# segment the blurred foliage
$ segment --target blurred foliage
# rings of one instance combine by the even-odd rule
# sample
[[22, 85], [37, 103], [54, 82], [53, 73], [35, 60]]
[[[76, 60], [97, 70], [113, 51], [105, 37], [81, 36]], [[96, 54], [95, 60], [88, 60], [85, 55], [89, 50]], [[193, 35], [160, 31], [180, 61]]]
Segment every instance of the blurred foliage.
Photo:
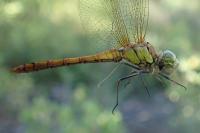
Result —
[[58, 104], [54, 102], [50, 101], [43, 97], [40, 97], [33, 100], [33, 105], [24, 109], [20, 114], [20, 118], [22, 122], [26, 125], [26, 132], [30, 133], [34, 133], [36, 128], [38, 133], [61, 132], [74, 132], [72, 133], [80, 132], [84, 133], [93, 132], [105, 132], [112, 133], [123, 132], [123, 126], [122, 128], [121, 118], [119, 114], [117, 114], [113, 118], [111, 114], [110, 116], [110, 111], [104, 111], [103, 107], [98, 106], [97, 102], [88, 98], [86, 98], [87, 96], [83, 88], [79, 88], [73, 93], [72, 94], [74, 95], [72, 101], [70, 102], [70, 106], [65, 104]]
[[121, 85], [120, 96], [120, 104], [119, 108], [120, 112], [116, 111], [115, 115], [112, 115], [111, 111], [116, 99], [115, 83], [117, 79], [129, 73], [130, 69], [126, 67], [120, 67], [99, 89], [97, 85], [115, 66], [115, 64], [87, 64], [49, 70], [29, 74], [13, 75], [8, 70], [13, 66], [37, 60], [79, 56], [94, 53], [99, 50], [96, 41], [100, 38], [93, 38], [93, 40], [88, 40], [88, 34], [81, 27], [78, 10], [78, 1], [66, 0], [36, 0], [32, 1], [22, 0], [0, 0], [0, 102], [1, 106], [0, 111], [0, 132], [20, 133], [25, 132], [31, 133], [36, 131], [40, 133], [53, 132], [67, 132], [74, 133], [81, 132], [85, 133], [92, 132], [98, 133], [115, 132], [170, 132], [195, 133], [199, 130], [200, 112], [200, 89], [200, 56], [199, 52], [200, 48], [200, 20], [199, 16], [200, 8], [200, 4], [198, 0], [185, 1], [179, 0], [152, 0], [150, 3], [150, 22], [148, 32], [147, 40], [153, 44], [157, 49], [170, 49], [176, 53], [180, 61], [180, 67], [172, 78], [182, 83], [189, 89], [185, 91], [180, 87], [165, 81], [161, 81], [151, 76], [144, 76], [145, 82], [149, 89], [152, 96], [148, 97], [140, 78], [135, 78], [128, 82]]

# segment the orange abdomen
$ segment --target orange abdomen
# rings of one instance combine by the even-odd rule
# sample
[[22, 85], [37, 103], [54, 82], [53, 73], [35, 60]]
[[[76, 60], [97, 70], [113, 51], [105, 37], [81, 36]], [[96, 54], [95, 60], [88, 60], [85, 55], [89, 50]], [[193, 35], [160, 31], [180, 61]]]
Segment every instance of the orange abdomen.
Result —
[[50, 68], [54, 68], [58, 67], [65, 66], [73, 65], [83, 63], [90, 63], [107, 62], [118, 62], [122, 60], [121, 54], [120, 54], [118, 50], [114, 49], [111, 50], [103, 52], [93, 55], [70, 58], [67, 58], [54, 60], [50, 60], [38, 62], [30, 63], [18, 66], [11, 69], [12, 72], [17, 73], [24, 73], [36, 71], [42, 70]]

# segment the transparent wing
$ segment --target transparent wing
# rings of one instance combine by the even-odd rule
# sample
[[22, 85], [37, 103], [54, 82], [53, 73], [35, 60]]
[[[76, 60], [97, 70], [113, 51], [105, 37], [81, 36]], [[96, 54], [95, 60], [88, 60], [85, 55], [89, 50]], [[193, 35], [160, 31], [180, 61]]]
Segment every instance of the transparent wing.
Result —
[[85, 29], [94, 36], [99, 38], [103, 43], [109, 47], [120, 47], [128, 45], [131, 42], [140, 42], [144, 41], [145, 36], [146, 32], [146, 28], [148, 24], [148, 14], [149, 10], [148, 5], [148, 0], [80, 0], [80, 17], [82, 22]]
[[94, 40], [97, 42], [94, 44], [98, 49], [111, 48], [115, 47], [116, 42], [117, 43], [115, 39], [111, 34], [112, 28], [112, 22], [107, 13], [104, 6], [104, 1], [102, 0], [79, 0], [80, 16], [81, 21], [84, 29], [87, 33], [89, 35], [89, 39]]
[[106, 10], [109, 17], [112, 23], [112, 28], [111, 33], [116, 40], [118, 42], [119, 46], [125, 46], [129, 44], [130, 44], [129, 36], [128, 33], [127, 29], [123, 15], [121, 8], [122, 8], [122, 0], [103, 0], [104, 2], [104, 7], [106, 7]]
[[144, 42], [145, 40], [146, 33], [148, 25], [149, 15], [149, 0], [128, 0], [129, 2], [125, 4], [128, 4], [128, 8], [124, 7], [126, 6], [121, 6], [126, 8], [124, 8], [122, 9], [124, 13], [127, 13], [123, 16], [127, 16], [126, 20], [129, 24], [128, 29], [131, 30], [130, 32], [135, 41], [135, 42], [140, 43]]

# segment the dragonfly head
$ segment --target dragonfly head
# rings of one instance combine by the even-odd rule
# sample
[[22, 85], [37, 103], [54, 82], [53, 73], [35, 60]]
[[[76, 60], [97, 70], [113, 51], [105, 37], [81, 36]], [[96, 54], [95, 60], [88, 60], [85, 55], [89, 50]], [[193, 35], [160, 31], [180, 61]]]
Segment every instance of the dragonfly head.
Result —
[[160, 56], [159, 54], [158, 65], [161, 72], [162, 73], [166, 74], [167, 75], [171, 75], [169, 74], [173, 73], [173, 71], [177, 68], [179, 63], [177, 59], [175, 54], [169, 50], [164, 50], [166, 51], [161, 52]]

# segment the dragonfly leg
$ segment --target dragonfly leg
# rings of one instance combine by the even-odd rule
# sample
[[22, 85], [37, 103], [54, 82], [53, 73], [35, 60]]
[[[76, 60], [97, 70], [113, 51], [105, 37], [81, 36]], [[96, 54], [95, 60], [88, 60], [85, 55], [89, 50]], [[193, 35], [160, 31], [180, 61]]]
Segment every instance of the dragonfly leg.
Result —
[[182, 87], [186, 90], [188, 90], [186, 89], [188, 88], [183, 85], [172, 79], [168, 76], [164, 74], [160, 73], [159, 74], [160, 76], [168, 80], [168, 81], [172, 81], [171, 82]]
[[142, 70], [140, 68], [135, 65], [125, 62], [121, 63], [129, 67], [133, 68], [137, 70]]
[[103, 83], [111, 77], [120, 66], [122, 64], [118, 64], [105, 78], [97, 84], [97, 87], [100, 88]]
[[145, 83], [142, 77], [140, 76], [139, 76], [142, 82], [142, 83], [144, 86], [146, 90], [146, 93], [147, 91], [149, 98], [151, 95], [150, 94], [150, 90], [149, 92], [148, 88]]
[[121, 82], [130, 78], [140, 75], [142, 72], [137, 72], [135, 71], [133, 72], [129, 75], [125, 77], [121, 78], [117, 81], [117, 92], [116, 103], [114, 107], [113, 108], [112, 113], [113, 115], [116, 108], [118, 105], [119, 91], [119, 86]]
[[[131, 78], [129, 78], [127, 82], [124, 86], [125, 89], [130, 83], [131, 81]], [[130, 75], [134, 73], [138, 73], [137, 72], [134, 68], [128, 75]]]
[[[123, 64], [129, 67], [133, 68], [133, 69], [129, 75], [130, 75], [140, 70], [140, 68], [135, 65], [131, 64], [127, 62], [123, 62], [120, 64]], [[126, 88], [130, 83], [130, 78], [128, 81], [124, 86]]]
[[155, 75], [155, 79], [157, 79], [161, 84], [162, 88], [165, 88], [166, 87], [166, 83], [160, 78], [162, 77], [156, 76]]

